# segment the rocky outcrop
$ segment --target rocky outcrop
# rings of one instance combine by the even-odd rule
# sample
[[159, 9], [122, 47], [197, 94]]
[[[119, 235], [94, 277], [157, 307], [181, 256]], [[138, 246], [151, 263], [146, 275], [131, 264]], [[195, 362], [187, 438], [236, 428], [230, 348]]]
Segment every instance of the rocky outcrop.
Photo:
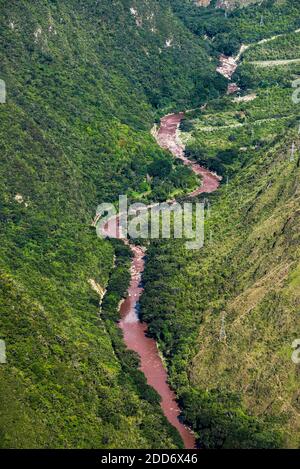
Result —
[[233, 57], [228, 57], [222, 54], [220, 57], [220, 63], [217, 69], [217, 73], [218, 72], [226, 78], [230, 80], [235, 71], [238, 65], [236, 59]]
[[[216, 8], [229, 9], [231, 9], [246, 6], [252, 3], [257, 3], [262, 1], [260, 0], [218, 0], [216, 4]], [[207, 7], [211, 4], [211, 0], [195, 0], [195, 3], [199, 6], [203, 7]]]
[[5, 364], [6, 362], [6, 347], [5, 342], [4, 340], [0, 340], [0, 364]]
[[89, 279], [88, 283], [89, 283], [92, 289], [99, 295], [100, 299], [100, 304], [101, 304], [106, 292], [106, 289], [105, 289], [93, 279]]
[[210, 5], [211, 1], [212, 0], [196, 0], [196, 4], [199, 6], [206, 7]]

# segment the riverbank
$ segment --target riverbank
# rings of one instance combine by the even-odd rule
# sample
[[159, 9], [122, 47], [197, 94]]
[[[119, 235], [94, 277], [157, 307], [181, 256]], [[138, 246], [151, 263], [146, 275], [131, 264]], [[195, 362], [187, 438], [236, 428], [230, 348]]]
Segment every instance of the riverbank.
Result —
[[[195, 448], [196, 444], [195, 438], [190, 429], [180, 422], [179, 417], [181, 413], [180, 409], [176, 400], [176, 396], [168, 384], [168, 376], [161, 357], [154, 339], [147, 337], [147, 333], [148, 327], [146, 323], [140, 322], [138, 313], [139, 307], [139, 301], [143, 292], [142, 281], [142, 276], [145, 266], [145, 249], [141, 247], [129, 244], [133, 255], [131, 266], [131, 279], [127, 297], [120, 306], [120, 312], [121, 320], [119, 325], [123, 333], [125, 343], [128, 349], [135, 351], [140, 356], [140, 368], [147, 380], [147, 383], [157, 391], [161, 398], [161, 407], [164, 414], [168, 420], [178, 431], [187, 449], [191, 449]], [[194, 173], [202, 177], [202, 182], [200, 186], [187, 197], [194, 197], [202, 193], [207, 193], [215, 191], [219, 187], [220, 179], [217, 175], [210, 172], [196, 163], [189, 160], [185, 157], [184, 150], [184, 146], [180, 140], [179, 135], [179, 125], [184, 116], [184, 112], [168, 115], [162, 118], [160, 127], [155, 134], [155, 138], [161, 147], [170, 151], [174, 157], [182, 160], [185, 165], [189, 165]]]

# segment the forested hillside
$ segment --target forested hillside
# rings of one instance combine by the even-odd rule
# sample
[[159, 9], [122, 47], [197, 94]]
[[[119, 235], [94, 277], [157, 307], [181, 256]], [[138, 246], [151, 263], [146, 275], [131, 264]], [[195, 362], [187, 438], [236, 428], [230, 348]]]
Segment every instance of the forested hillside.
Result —
[[197, 252], [188, 252], [180, 241], [154, 243], [151, 247], [145, 275], [146, 287], [142, 302], [143, 319], [150, 321], [150, 331], [157, 338], [168, 361], [172, 384], [179, 394], [186, 418], [197, 433], [199, 444], [207, 448], [232, 448], [300, 447], [299, 368], [291, 359], [293, 342], [300, 334], [299, 309], [299, 126], [300, 117], [299, 106], [292, 101], [292, 83], [300, 74], [299, 64], [274, 65], [262, 67], [257, 62], [276, 57], [296, 56], [298, 36], [290, 33], [248, 50], [233, 79], [241, 88], [239, 94], [211, 101], [203, 109], [187, 114], [182, 127], [182, 139], [186, 142], [186, 154], [223, 176], [222, 188], [207, 201], [206, 233], [205, 248]]
[[268, 38], [276, 34], [280, 34], [300, 28], [299, 11], [298, 0], [266, 0], [257, 4], [251, 4], [246, 8], [242, 8], [225, 10], [221, 8], [217, 8], [214, 1], [207, 8], [203, 8], [196, 5], [194, 0], [170, 0], [173, 10], [190, 30], [205, 40], [207, 46], [212, 54], [224, 53], [227, 55], [235, 54], [242, 43], [254, 43], [262, 39]]
[[[223, 187], [211, 199], [211, 216], [207, 223], [207, 243], [199, 252], [187, 251], [183, 241], [157, 242], [149, 246], [141, 313], [166, 358], [171, 382], [180, 399], [185, 418], [195, 432], [200, 447], [297, 447], [300, 443], [298, 369], [291, 360], [291, 342], [299, 336], [299, 199], [298, 110], [291, 100], [291, 81], [300, 75], [298, 64], [263, 69], [254, 62], [282, 58], [298, 58], [299, 1], [294, 0], [272, 1], [226, 12], [214, 3], [205, 9], [188, 0], [35, 0], [0, 0], [0, 79], [6, 82], [7, 100], [0, 108], [0, 339], [6, 342], [7, 363], [0, 365], [0, 448], [182, 448], [182, 440], [160, 411], [159, 398], [138, 369], [138, 356], [126, 350], [117, 323], [118, 307], [129, 283], [130, 250], [121, 243], [98, 239], [90, 223], [100, 202], [117, 202], [119, 194], [127, 194], [131, 201], [163, 200], [190, 192], [200, 183], [188, 169], [157, 145], [150, 132], [152, 125], [169, 112], [198, 108], [188, 114], [182, 128], [188, 155], [223, 176]], [[242, 42], [251, 45], [233, 79], [242, 89], [238, 101], [226, 95], [228, 81], [216, 72], [219, 53], [236, 54]], [[254, 43], [277, 34], [288, 34], [262, 46]], [[225, 320], [226, 340], [219, 342], [221, 322]], [[101, 309], [98, 304], [107, 289]]]
[[[1, 1], [1, 79], [7, 83], [7, 103], [0, 106], [1, 130], [0, 217], [1, 221], [0, 244], [1, 299], [0, 336], [7, 345], [7, 364], [0, 367], [0, 447], [168, 447], [181, 446], [180, 441], [161, 413], [156, 395], [146, 385], [144, 376], [137, 371], [137, 360], [124, 350], [119, 331], [113, 323], [99, 316], [99, 297], [92, 286], [102, 295], [113, 269], [113, 256], [120, 247], [98, 239], [90, 225], [98, 202], [116, 202], [120, 193], [136, 200], [163, 199], [194, 187], [197, 181], [184, 167], [174, 163], [169, 154], [159, 149], [150, 134], [150, 129], [158, 115], [169, 110], [199, 104], [210, 94], [215, 97], [225, 84], [215, 73], [204, 48], [162, 2], [150, 1], [38, 1]], [[116, 308], [127, 287], [129, 252], [120, 253], [121, 264], [113, 273], [109, 308]], [[154, 169], [161, 164], [168, 169], [163, 176]]]

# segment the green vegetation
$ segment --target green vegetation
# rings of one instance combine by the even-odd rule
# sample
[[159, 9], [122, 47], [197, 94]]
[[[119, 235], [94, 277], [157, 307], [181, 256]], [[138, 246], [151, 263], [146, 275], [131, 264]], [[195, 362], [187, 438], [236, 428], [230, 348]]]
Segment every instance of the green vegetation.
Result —
[[[160, 410], [157, 394], [147, 387], [144, 377], [137, 370], [137, 358], [121, 349], [121, 336], [115, 323], [119, 298], [125, 293], [128, 280], [127, 263], [120, 269], [113, 270], [113, 257], [117, 248], [107, 241], [99, 240], [90, 225], [98, 202], [117, 202], [119, 194], [127, 194], [131, 200], [158, 200], [190, 190], [197, 185], [196, 178], [166, 152], [159, 148], [149, 133], [156, 118], [168, 110], [199, 104], [207, 95], [198, 96], [195, 85], [207, 80], [211, 94], [216, 97], [220, 91], [213, 86], [213, 78], [220, 83], [206, 52], [190, 33], [163, 3], [138, 1], [138, 19], [131, 12], [132, 3], [125, 0], [95, 2], [91, 0], [62, 2], [41, 0], [36, 2], [1, 2], [1, 77], [7, 84], [7, 103], [0, 107], [1, 130], [0, 211], [0, 248], [1, 296], [0, 337], [6, 341], [8, 363], [0, 369], [0, 441], [0, 447], [107, 448], [174, 448], [182, 445], [177, 433], [167, 423]], [[92, 288], [93, 281], [103, 291], [110, 281], [103, 314], [99, 318], [98, 299]]]
[[244, 53], [243, 58], [248, 61], [255, 60], [278, 60], [282, 59], [286, 60], [291, 59], [296, 59], [300, 57], [300, 31], [283, 35], [278, 37], [272, 41], [256, 45], [255, 45], [249, 49]]
[[[300, 73], [299, 65], [261, 69], [255, 67], [244, 61], [233, 78], [242, 88], [240, 95], [244, 100], [235, 101], [236, 96], [228, 96], [209, 102], [206, 108], [187, 114], [182, 127], [182, 138], [186, 142], [188, 155], [222, 174], [223, 184], [218, 192], [209, 196], [210, 210], [206, 218], [206, 243], [201, 251], [187, 251], [183, 241], [160, 241], [150, 244], [145, 275], [145, 292], [142, 299], [142, 318], [149, 322], [149, 331], [158, 341], [168, 363], [170, 382], [178, 394], [185, 418], [197, 434], [199, 445], [206, 448], [256, 448], [299, 447], [299, 371], [291, 359], [293, 341], [299, 334], [299, 183], [299, 108], [292, 101], [292, 82]], [[220, 340], [222, 329], [227, 338]]]
[[[248, 62], [273, 58], [297, 57], [298, 37], [291, 33], [299, 27], [299, 6], [297, 0], [273, 1], [230, 12], [225, 19], [223, 10], [197, 8], [192, 1], [69, 0], [62, 2], [51, 0], [7, 2], [0, 0], [1, 75], [7, 86], [7, 103], [0, 106], [0, 338], [6, 341], [8, 363], [0, 367], [0, 448], [182, 448], [180, 437], [160, 411], [159, 396], [146, 383], [135, 354], [126, 350], [117, 324], [119, 300], [125, 295], [129, 278], [130, 251], [123, 244], [97, 239], [91, 224], [98, 203], [117, 201], [120, 194], [127, 194], [130, 200], [146, 202], [184, 195], [195, 188], [198, 180], [179, 162], [157, 146], [149, 131], [162, 114], [207, 104], [207, 108], [189, 113], [182, 127], [189, 155], [228, 178], [230, 182], [210, 198], [214, 208], [206, 227], [211, 242], [198, 252], [187, 251], [182, 241], [155, 242], [149, 246], [142, 311], [168, 362], [172, 387], [177, 391], [186, 421], [192, 426], [202, 447], [299, 447], [299, 395], [297, 372], [290, 358], [290, 343], [298, 336], [299, 282], [299, 154], [289, 161], [292, 142], [299, 146], [297, 107], [292, 106], [290, 81], [299, 75], [299, 65], [261, 70]], [[224, 94], [228, 82], [215, 72], [219, 52], [235, 53], [242, 43], [251, 43], [281, 33], [289, 35], [249, 49], [234, 78], [242, 88], [242, 94], [256, 94], [254, 101], [236, 102]], [[227, 343], [218, 341], [222, 311], [226, 311]], [[108, 289], [99, 311], [99, 293]]]
[[229, 96], [209, 102], [205, 109], [187, 114], [182, 128], [189, 131], [184, 137], [187, 146], [186, 150], [187, 156], [195, 159], [205, 166], [225, 177], [230, 177], [250, 161], [255, 160], [257, 151], [267, 150], [284, 136], [288, 127], [294, 124], [299, 113], [297, 108], [291, 99], [293, 90], [291, 86], [292, 80], [300, 74], [300, 66], [296, 64], [284, 68], [260, 69], [256, 68], [244, 61], [234, 77], [243, 90], [240, 96]]
[[172, 7], [176, 13], [191, 31], [200, 36], [206, 43], [207, 50], [214, 54], [223, 53], [227, 55], [232, 55], [237, 51], [242, 43], [246, 44], [258, 42], [259, 40], [269, 38], [277, 34], [294, 31], [300, 28], [299, 11], [298, 0], [266, 0], [258, 4], [250, 5], [246, 8], [236, 9], [228, 11], [225, 17], [225, 11], [221, 9], [215, 10], [215, 1], [207, 8], [203, 8], [196, 6], [194, 0], [172, 0]]
[[[168, 363], [171, 383], [176, 390], [184, 407], [184, 415], [197, 433], [199, 444], [205, 447], [253, 447], [286, 446], [299, 447], [299, 435], [297, 428], [298, 396], [299, 388], [296, 368], [291, 359], [291, 345], [299, 330], [298, 294], [292, 283], [299, 269], [299, 220], [297, 214], [299, 202], [298, 180], [299, 176], [299, 155], [294, 162], [289, 162], [292, 140], [298, 145], [298, 125], [285, 132], [289, 135], [282, 139], [280, 146], [276, 141], [272, 149], [257, 151], [256, 156], [230, 180], [228, 186], [223, 186], [218, 196], [211, 197], [211, 217], [207, 222], [205, 247], [198, 252], [187, 251], [183, 242], [158, 242], [151, 245], [145, 276], [146, 289], [142, 301], [142, 317], [150, 323], [149, 332], [157, 338]], [[226, 343], [219, 342], [222, 311], [226, 312]], [[223, 405], [221, 400], [224, 392], [228, 394]], [[200, 397], [194, 403], [195, 395]]]
[[241, 405], [239, 396], [219, 390], [204, 391], [192, 390], [183, 394], [180, 402], [184, 409], [184, 415], [190, 423], [201, 435], [201, 440], [205, 449], [230, 449], [234, 448], [245, 449], [274, 449], [279, 448], [282, 443], [282, 439], [280, 433], [273, 430], [271, 421], [262, 424], [258, 418], [252, 417], [247, 414]]

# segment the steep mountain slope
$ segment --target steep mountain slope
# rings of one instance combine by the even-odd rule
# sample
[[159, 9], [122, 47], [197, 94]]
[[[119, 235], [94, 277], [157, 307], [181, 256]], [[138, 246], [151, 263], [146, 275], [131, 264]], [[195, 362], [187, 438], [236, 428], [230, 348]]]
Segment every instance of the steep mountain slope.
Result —
[[[192, 113], [184, 124], [195, 131], [186, 137], [189, 154], [230, 177], [228, 185], [214, 198], [212, 216], [207, 226], [210, 242], [202, 252], [187, 252], [180, 241], [154, 244], [150, 247], [142, 312], [167, 359], [172, 383], [180, 397], [186, 418], [195, 431], [202, 447], [270, 447], [299, 445], [299, 399], [296, 379], [298, 370], [290, 359], [290, 345], [300, 329], [296, 312], [299, 305], [298, 224], [299, 172], [298, 153], [290, 162], [292, 143], [298, 146], [298, 112], [288, 99], [290, 81], [300, 74], [297, 64], [287, 69], [261, 70], [245, 61], [235, 76], [243, 90], [259, 95], [257, 101], [232, 103], [229, 98], [217, 99], [227, 89], [227, 81], [215, 73], [218, 54], [235, 52], [242, 42], [251, 43], [274, 34], [293, 31], [299, 27], [298, 1], [273, 2], [228, 13], [226, 20], [222, 9], [195, 7], [188, 2], [144, 0], [76, 0], [1, 1], [1, 79], [7, 83], [7, 103], [0, 105], [1, 132], [0, 209], [0, 338], [6, 342], [7, 364], [0, 364], [0, 447], [87, 448], [180, 448], [183, 443], [161, 413], [158, 396], [146, 383], [135, 355], [126, 351], [116, 323], [118, 305], [128, 285], [130, 254], [125, 246], [97, 239], [90, 223], [99, 202], [114, 202], [125, 192], [132, 201], [164, 200], [192, 189], [197, 183], [186, 168], [174, 163], [170, 155], [159, 148], [148, 131], [163, 113], [195, 107], [210, 101], [205, 111]], [[218, 341], [223, 317], [227, 336], [226, 342]], [[107, 293], [99, 313], [99, 300], [107, 287]], [[208, 134], [212, 144], [200, 151]], [[157, 169], [168, 168], [164, 175]]]
[[[278, 445], [299, 447], [298, 368], [291, 360], [293, 339], [298, 338], [300, 329], [298, 310], [299, 306], [299, 155], [290, 163], [292, 142], [299, 146], [297, 123], [271, 148], [258, 152], [232, 180], [213, 201], [207, 228], [206, 247], [198, 252], [188, 252], [180, 242], [156, 243], [151, 246], [145, 277], [146, 286], [142, 307], [142, 318], [150, 322], [150, 331], [159, 339], [163, 351], [168, 358], [172, 382], [182, 399], [187, 419], [198, 433], [200, 444], [209, 447], [261, 447]], [[283, 438], [276, 441], [269, 431], [283, 431]], [[257, 421], [247, 418], [244, 411], [257, 417]], [[226, 341], [222, 342], [222, 323], [225, 329]], [[159, 298], [156, 293], [159, 288]]]
[[[6, 81], [7, 103], [0, 106], [1, 134], [0, 210], [1, 296], [0, 338], [6, 342], [7, 364], [0, 365], [0, 447], [150, 447], [178, 447], [182, 444], [161, 413], [157, 396], [146, 384], [143, 375], [137, 371], [137, 358], [125, 351], [119, 332], [112, 320], [100, 318], [98, 303], [109, 280], [110, 302], [104, 306], [108, 311], [116, 308], [128, 284], [129, 254], [126, 249], [98, 239], [90, 226], [97, 203], [115, 201], [124, 193], [134, 200], [162, 199], [195, 186], [195, 180], [186, 169], [173, 163], [170, 155], [158, 148], [149, 131], [157, 115], [166, 110], [199, 103], [210, 94], [217, 96], [218, 91], [214, 85], [224, 87], [203, 47], [162, 2], [117, 0], [96, 2], [91, 0], [62, 2], [41, 0], [35, 2], [2, 0], [1, 5], [1, 80]], [[161, 164], [168, 168], [168, 175], [151, 174], [151, 168]], [[205, 77], [212, 77], [200, 97], [194, 84], [200, 86]], [[112, 274], [114, 253], [120, 258]]]
[[202, 7], [213, 6], [216, 8], [221, 8], [228, 9], [242, 7], [250, 5], [248, 4], [257, 3], [261, 1], [259, 0], [218, 0], [214, 1], [210, 0], [191, 0], [189, 1], [193, 2], [198, 6]]
[[[223, 186], [217, 194], [209, 197], [209, 207], [207, 211], [205, 248], [197, 252], [188, 252], [181, 241], [158, 242], [151, 245], [145, 276], [146, 286], [142, 304], [142, 317], [150, 323], [150, 331], [158, 340], [168, 362], [172, 383], [180, 396], [186, 418], [197, 433], [199, 444], [205, 447], [235, 448], [300, 447], [299, 384], [299, 366], [292, 361], [293, 343], [300, 335], [299, 308], [299, 125], [300, 116], [299, 107], [292, 102], [292, 81], [300, 75], [299, 65], [267, 68], [261, 68], [251, 64], [246, 56], [234, 78], [242, 89], [240, 96], [227, 96], [209, 103], [205, 108], [186, 115], [182, 136], [189, 156], [223, 175]], [[289, 42], [284, 37], [280, 41], [281, 58], [290, 51]], [[277, 54], [279, 49], [276, 41], [266, 44], [268, 53]], [[248, 50], [252, 58], [260, 59], [261, 47]]]
[[242, 43], [254, 43], [261, 39], [268, 38], [276, 34], [293, 31], [300, 27], [299, 19], [298, 0], [266, 0], [257, 4], [253, 4], [243, 8], [226, 10], [225, 6], [215, 9], [215, 2], [206, 7], [202, 7], [196, 6], [193, 0], [172, 0], [171, 5], [173, 10], [189, 29], [202, 38], [212, 53], [230, 55], [236, 54]]

